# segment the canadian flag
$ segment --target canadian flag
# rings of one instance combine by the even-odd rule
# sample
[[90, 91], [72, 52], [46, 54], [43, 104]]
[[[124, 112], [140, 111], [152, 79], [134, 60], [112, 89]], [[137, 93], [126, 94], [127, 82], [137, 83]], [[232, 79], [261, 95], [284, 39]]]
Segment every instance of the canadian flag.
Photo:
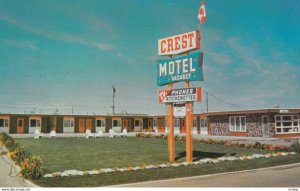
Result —
[[202, 0], [201, 6], [200, 6], [198, 14], [198, 19], [200, 20], [200, 24], [203, 24], [206, 20], [206, 14], [204, 0]]

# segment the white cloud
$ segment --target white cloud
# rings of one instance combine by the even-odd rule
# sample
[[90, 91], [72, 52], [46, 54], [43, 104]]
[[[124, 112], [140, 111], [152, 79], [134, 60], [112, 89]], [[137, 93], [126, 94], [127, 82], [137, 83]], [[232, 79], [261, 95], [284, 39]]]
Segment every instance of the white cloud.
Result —
[[[286, 106], [299, 107], [300, 103], [298, 98], [300, 93], [300, 87], [297, 82], [299, 80], [300, 67], [296, 65], [290, 57], [295, 54], [293, 50], [282, 52], [282, 49], [265, 50], [254, 40], [248, 44], [244, 39], [236, 37], [223, 37], [215, 30], [208, 29], [205, 34], [207, 35], [204, 42], [205, 64], [206, 69], [204, 72], [205, 80], [203, 85], [208, 91], [222, 99], [226, 100], [231, 103], [239, 106], [242, 108], [269, 108], [274, 106], [278, 103], [284, 107]], [[210, 98], [210, 107], [219, 110], [237, 109], [217, 99]]]
[[6, 15], [0, 14], [0, 20], [2, 20], [9, 23], [14, 25], [22, 30], [33, 33], [37, 35], [42, 36], [49, 39], [65, 42], [70, 43], [78, 44], [97, 48], [103, 50], [109, 50], [113, 48], [111, 45], [98, 41], [91, 40], [78, 35], [75, 35], [70, 33], [50, 31], [43, 30], [29, 25], [24, 22], [21, 21]]
[[0, 39], [0, 43], [8, 46], [11, 46], [24, 49], [37, 50], [38, 48], [35, 42], [27, 40], [23, 41], [25, 40], [8, 39]]

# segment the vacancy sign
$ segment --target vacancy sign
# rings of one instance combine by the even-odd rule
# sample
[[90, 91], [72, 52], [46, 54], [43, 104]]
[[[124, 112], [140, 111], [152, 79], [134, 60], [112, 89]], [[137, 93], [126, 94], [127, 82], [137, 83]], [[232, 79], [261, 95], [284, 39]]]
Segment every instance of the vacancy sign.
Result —
[[160, 56], [167, 55], [175, 55], [193, 50], [200, 49], [201, 45], [200, 40], [201, 40], [200, 33], [199, 31], [194, 31], [190, 32], [161, 39], [158, 40], [158, 55], [162, 55]]
[[174, 89], [168, 90], [160, 90], [159, 93], [159, 103], [171, 103], [184, 102], [201, 101], [202, 99], [202, 91], [201, 87], [195, 87], [191, 88]]
[[186, 115], [186, 110], [185, 103], [174, 103], [173, 108], [173, 113], [174, 117], [185, 117]]
[[157, 85], [160, 86], [167, 84], [172, 83], [183, 81], [203, 81], [203, 53], [201, 52], [196, 52], [190, 54], [186, 56], [179, 57], [172, 59], [168, 59], [160, 60], [158, 61], [157, 70]]

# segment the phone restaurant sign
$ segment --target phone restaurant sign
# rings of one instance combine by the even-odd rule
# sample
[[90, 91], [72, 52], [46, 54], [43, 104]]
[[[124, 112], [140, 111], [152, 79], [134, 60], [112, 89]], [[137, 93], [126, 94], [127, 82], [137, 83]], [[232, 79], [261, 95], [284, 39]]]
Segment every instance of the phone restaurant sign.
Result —
[[[168, 90], [163, 90], [159, 91], [159, 103], [167, 104], [168, 108], [168, 112], [169, 134], [168, 138], [169, 156], [169, 161], [175, 161], [174, 123], [174, 108], [173, 104], [181, 102], [181, 103], [185, 104], [186, 130], [186, 162], [192, 162], [192, 120], [193, 110], [191, 102], [196, 101], [201, 101], [201, 87], [190, 87], [190, 81], [204, 81], [203, 72], [203, 52], [189, 52], [200, 49], [201, 45], [201, 39], [199, 30], [160, 39], [158, 41], [158, 55], [163, 56], [168, 56], [170, 57], [158, 61], [157, 66], [157, 86], [169, 85]], [[178, 82], [185, 82], [185, 88], [179, 89], [173, 89], [173, 84]], [[177, 57], [175, 56], [181, 54], [185, 54]]]
[[169, 103], [186, 102], [197, 101], [201, 101], [202, 96], [201, 91], [201, 87], [194, 87], [192, 88], [183, 88], [179, 89], [161, 90], [159, 92], [159, 103]]

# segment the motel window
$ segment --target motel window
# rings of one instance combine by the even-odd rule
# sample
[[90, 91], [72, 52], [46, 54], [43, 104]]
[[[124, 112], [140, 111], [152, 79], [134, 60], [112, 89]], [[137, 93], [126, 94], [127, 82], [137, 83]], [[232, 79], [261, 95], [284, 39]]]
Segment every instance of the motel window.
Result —
[[202, 128], [206, 128], [207, 126], [207, 119], [200, 119], [200, 127]]
[[121, 121], [119, 120], [113, 120], [113, 127], [121, 127]]
[[0, 121], [0, 127], [9, 127], [9, 119], [7, 118], [1, 118]]
[[229, 119], [230, 127], [230, 131], [245, 132], [246, 130], [246, 117], [244, 116], [231, 116]]
[[74, 127], [74, 119], [64, 119], [63, 123], [63, 127]]
[[142, 127], [143, 125], [143, 121], [141, 120], [135, 120], [134, 124], [136, 128], [137, 127]]
[[153, 126], [156, 127], [157, 127], [157, 119], [153, 119]]
[[276, 116], [275, 117], [276, 132], [277, 134], [290, 133], [298, 133], [299, 131], [299, 116], [297, 115], [278, 115]]
[[96, 121], [96, 127], [105, 127], [105, 120], [103, 119], [99, 120], [101, 119], [97, 120]]
[[193, 120], [193, 127], [197, 127], [197, 119], [196, 116]]
[[179, 127], [180, 125], [180, 120], [178, 119], [174, 119], [174, 125], [175, 127]]
[[30, 127], [41, 127], [41, 120], [39, 119], [30, 119], [29, 122]]
[[141, 128], [143, 125], [143, 120], [139, 120], [139, 124]]
[[135, 120], [135, 127], [139, 126], [139, 120]]

